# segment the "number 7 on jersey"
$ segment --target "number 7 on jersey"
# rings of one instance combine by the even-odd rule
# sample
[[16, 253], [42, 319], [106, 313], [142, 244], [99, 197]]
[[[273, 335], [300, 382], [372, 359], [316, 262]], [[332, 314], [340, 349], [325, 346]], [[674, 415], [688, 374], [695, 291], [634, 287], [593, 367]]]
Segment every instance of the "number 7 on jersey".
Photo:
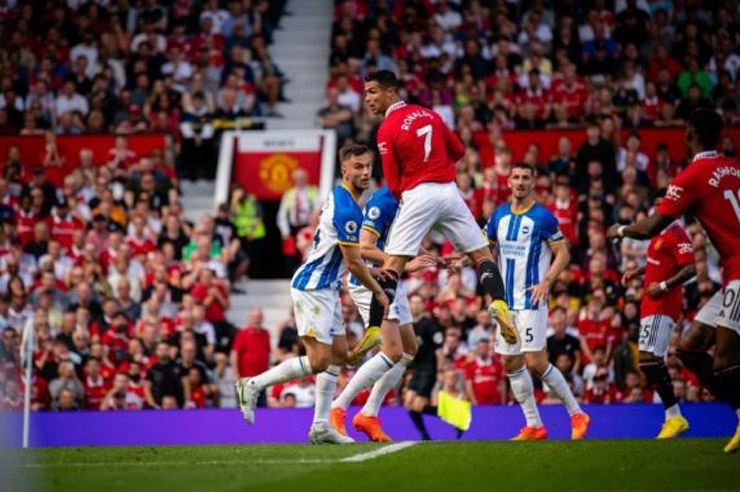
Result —
[[431, 124], [418, 128], [416, 134], [420, 137], [424, 136], [424, 162], [427, 162], [431, 152], [432, 134], [433, 129]]

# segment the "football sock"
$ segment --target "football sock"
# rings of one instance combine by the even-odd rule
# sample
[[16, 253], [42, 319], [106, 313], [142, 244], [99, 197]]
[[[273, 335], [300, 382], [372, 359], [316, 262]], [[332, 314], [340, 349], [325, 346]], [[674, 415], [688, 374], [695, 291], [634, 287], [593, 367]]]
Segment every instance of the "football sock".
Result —
[[[382, 323], [384, 312], [383, 306], [378, 302], [376, 296], [373, 294], [371, 301], [369, 312], [368, 327], [379, 327]], [[391, 280], [379, 280], [378, 282], [385, 292], [388, 298], [390, 303], [392, 303], [394, 299], [398, 282], [398, 275], [395, 271], [387, 270], [393, 277]]]
[[661, 360], [659, 361], [644, 362], [639, 365], [641, 370], [645, 375], [650, 386], [657, 391], [666, 410], [666, 417], [672, 417], [680, 416], [680, 411], [677, 411], [678, 403], [674, 393], [673, 384], [664, 362]]
[[315, 408], [313, 424], [328, 425], [328, 418], [332, 400], [334, 396], [338, 378], [341, 368], [335, 365], [330, 365], [327, 370], [318, 375], [316, 379], [315, 392], [316, 401], [315, 402]]
[[415, 426], [420, 433], [422, 437], [422, 439], [426, 441], [431, 440], [431, 438], [428, 432], [424, 421], [421, 413], [416, 411], [409, 410], [409, 414]]
[[346, 410], [357, 395], [366, 388], [374, 384], [392, 369], [395, 365], [391, 359], [382, 352], [379, 352], [360, 367], [350, 380], [342, 392], [333, 403], [331, 407]]
[[503, 280], [500, 272], [497, 266], [493, 261], [485, 260], [478, 265], [477, 272], [478, 279], [484, 293], [489, 294], [493, 300], [503, 300], [505, 297], [505, 292]]
[[463, 435], [465, 431], [461, 430], [463, 429], [456, 428], [456, 439], [460, 439]]
[[406, 369], [413, 360], [414, 356], [410, 354], [404, 353], [401, 360], [395, 364], [393, 368], [385, 373], [373, 386], [367, 401], [361, 411], [364, 415], [373, 416], [377, 416], [381, 405], [389, 391], [397, 386], [404, 374]]
[[681, 417], [682, 415], [680, 411], [680, 408], [678, 403], [677, 403], [672, 406], [668, 407], [665, 408], [666, 419], [667, 418], [672, 418]]
[[526, 425], [530, 427], [542, 427], [542, 423], [534, 396], [534, 389], [531, 377], [526, 367], [507, 373], [514, 396], [521, 406], [526, 420]]
[[312, 370], [307, 355], [286, 360], [274, 367], [249, 380], [249, 384], [255, 386], [261, 390], [269, 386], [297, 379], [302, 379], [312, 374]]
[[727, 367], [721, 369], [715, 370], [714, 375], [715, 385], [717, 389], [717, 396], [730, 405], [734, 409], [740, 409], [740, 364]]
[[438, 416], [438, 407], [434, 405], [425, 405], [422, 411], [423, 414]]
[[564, 404], [570, 416], [583, 412], [575, 398], [567, 382], [559, 369], [551, 364], [550, 363], [541, 378], [541, 380], [559, 397]]

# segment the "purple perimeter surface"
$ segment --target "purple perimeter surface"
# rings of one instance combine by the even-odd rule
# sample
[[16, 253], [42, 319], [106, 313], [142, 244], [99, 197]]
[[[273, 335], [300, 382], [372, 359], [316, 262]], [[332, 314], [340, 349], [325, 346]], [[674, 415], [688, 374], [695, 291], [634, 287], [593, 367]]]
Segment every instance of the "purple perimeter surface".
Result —
[[[31, 447], [140, 445], [239, 444], [274, 443], [306, 443], [313, 409], [258, 409], [255, 426], [246, 425], [238, 410], [221, 410], [36, 413], [31, 416]], [[663, 422], [663, 408], [659, 405], [587, 405], [583, 408], [593, 419], [588, 438], [600, 439], [654, 438]], [[511, 438], [525, 422], [518, 406], [474, 406], [472, 427], [463, 436], [463, 440], [503, 440]], [[681, 410], [692, 425], [687, 437], [723, 437], [732, 435], [737, 424], [735, 413], [725, 404], [684, 404]], [[406, 411], [398, 407], [384, 407], [380, 415], [384, 429], [395, 440], [418, 440], [419, 436]], [[570, 421], [565, 409], [558, 404], [539, 407], [551, 439], [568, 439], [570, 434]], [[6, 445], [20, 448], [22, 417], [17, 414], [0, 414], [0, 427], [10, 431]], [[432, 416], [424, 416], [430, 433], [435, 440], [454, 440], [454, 429]], [[359, 440], [367, 440], [350, 428], [351, 417], [360, 409], [352, 407], [348, 413], [348, 432]]]

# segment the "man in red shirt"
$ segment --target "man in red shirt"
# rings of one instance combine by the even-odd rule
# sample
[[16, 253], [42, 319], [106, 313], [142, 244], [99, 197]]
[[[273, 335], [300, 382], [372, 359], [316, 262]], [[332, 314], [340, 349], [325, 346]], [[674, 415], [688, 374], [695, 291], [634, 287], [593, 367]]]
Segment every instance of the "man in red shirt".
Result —
[[70, 213], [68, 201], [64, 198], [58, 200], [53, 212], [48, 219], [48, 225], [51, 238], [58, 240], [62, 247], [67, 250], [73, 245], [73, 236], [76, 231], [85, 231], [85, 225], [81, 220]]
[[632, 279], [644, 274], [639, 341], [639, 358], [640, 368], [645, 375], [650, 386], [658, 392], [665, 409], [665, 422], [657, 439], [673, 438], [689, 429], [688, 421], [682, 416], [674, 393], [672, 381], [664, 361], [668, 348], [669, 341], [681, 313], [683, 302], [682, 284], [696, 274], [696, 269], [691, 240], [684, 229], [678, 223], [674, 223], [657, 236], [653, 237], [648, 246], [646, 266], [627, 270], [621, 282], [626, 286]]
[[[667, 190], [665, 199], [659, 204], [656, 213], [637, 223], [630, 225], [614, 225], [608, 232], [608, 239], [628, 238], [647, 239], [655, 236], [685, 214], [691, 214], [700, 222], [719, 254], [723, 265], [723, 288], [705, 304], [681, 340], [678, 354], [685, 366], [695, 372], [717, 398], [730, 404], [736, 411], [740, 421], [740, 164], [721, 155], [715, 150], [719, 145], [723, 126], [721, 116], [711, 109], [697, 109], [691, 114], [686, 133], [686, 142], [692, 161], [685, 171], [675, 178]], [[730, 453], [740, 450], [740, 422], [735, 434], [725, 448], [725, 452]], [[714, 360], [705, 351], [715, 342]]]
[[100, 410], [103, 401], [109, 389], [109, 388], [100, 372], [100, 362], [94, 358], [90, 358], [85, 365], [84, 373], [85, 375], [84, 383], [85, 395], [85, 408], [89, 410]]
[[[488, 310], [499, 323], [504, 337], [511, 343], [517, 342], [517, 332], [510, 320], [508, 309], [504, 300], [504, 284], [488, 246], [471, 212], [461, 197], [455, 182], [455, 164], [465, 154], [465, 147], [446, 125], [438, 114], [421, 106], [407, 104], [398, 97], [401, 84], [392, 71], [380, 70], [365, 76], [365, 101], [372, 112], [385, 118], [378, 131], [378, 146], [385, 178], [391, 191], [401, 202], [386, 246], [384, 268], [392, 273], [392, 279], [382, 281], [391, 301], [398, 281], [408, 261], [419, 254], [422, 241], [430, 230], [435, 229], [448, 237], [459, 251], [468, 255], [477, 270], [479, 280], [484, 292], [493, 298]], [[396, 363], [401, 359], [402, 347], [398, 323], [383, 319], [383, 309], [373, 295], [369, 318], [369, 328], [380, 326], [382, 321], [383, 351]]]
[[[230, 362], [235, 371], [235, 378], [251, 377], [263, 373], [269, 369], [271, 348], [270, 343], [270, 334], [262, 327], [263, 319], [263, 314], [261, 310], [255, 309], [250, 312], [249, 325], [238, 332], [235, 338], [230, 355]], [[258, 401], [257, 406], [266, 406], [266, 391], [261, 391]]]
[[491, 345], [489, 338], [485, 337], [478, 340], [475, 352], [476, 358], [465, 367], [466, 389], [472, 403], [477, 405], [500, 404], [503, 400], [502, 395], [503, 391], [503, 369], [500, 362], [492, 357]]

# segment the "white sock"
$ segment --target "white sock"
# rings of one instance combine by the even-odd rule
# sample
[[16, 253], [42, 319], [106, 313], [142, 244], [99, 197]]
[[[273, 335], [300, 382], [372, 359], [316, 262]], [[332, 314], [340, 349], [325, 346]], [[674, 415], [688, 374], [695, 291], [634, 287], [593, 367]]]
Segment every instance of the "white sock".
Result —
[[350, 380], [342, 392], [333, 403], [331, 407], [346, 410], [354, 399], [361, 391], [377, 382], [380, 378], [394, 367], [393, 361], [382, 352], [379, 352], [360, 367]]
[[407, 367], [410, 365], [414, 358], [411, 354], [404, 353], [401, 360], [395, 364], [393, 368], [385, 373], [373, 386], [367, 401], [361, 411], [362, 414], [370, 416], [377, 416], [381, 405], [387, 394], [392, 388], [396, 387], [403, 376]]
[[665, 409], [666, 418], [670, 418], [681, 417], [681, 414], [682, 415], [680, 411], [679, 405], [680, 404], [676, 403], [673, 405]]
[[261, 374], [250, 379], [249, 384], [255, 386], [261, 390], [269, 386], [297, 379], [302, 379], [312, 374], [312, 372], [308, 357], [304, 356], [293, 358], [286, 360]]
[[328, 418], [338, 379], [341, 368], [335, 365], [330, 365], [326, 370], [317, 376], [315, 388], [315, 410], [314, 414], [313, 425], [318, 424], [322, 426], [328, 425]]
[[518, 370], [507, 374], [511, 385], [512, 391], [516, 399], [522, 408], [526, 421], [528, 427], [542, 427], [542, 423], [534, 396], [534, 389], [532, 379], [526, 367], [523, 367]]
[[567, 382], [558, 368], [550, 364], [540, 379], [562, 400], [568, 412], [571, 416], [583, 412], [576, 400]]

